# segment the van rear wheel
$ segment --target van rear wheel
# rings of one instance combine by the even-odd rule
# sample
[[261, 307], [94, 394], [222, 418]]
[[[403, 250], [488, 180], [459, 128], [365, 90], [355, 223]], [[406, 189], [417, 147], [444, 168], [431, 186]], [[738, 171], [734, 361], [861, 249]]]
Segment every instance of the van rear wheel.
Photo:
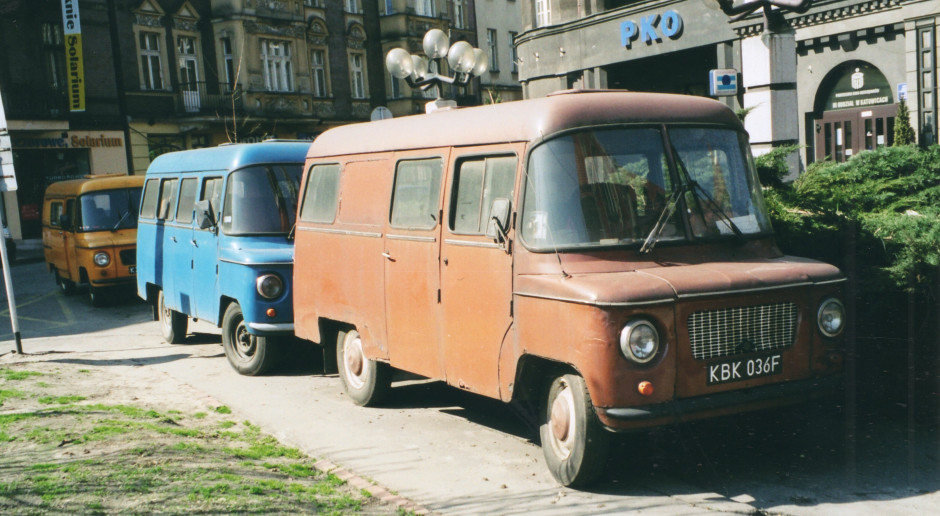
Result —
[[163, 290], [158, 292], [158, 313], [163, 337], [168, 344], [178, 344], [182, 343], [186, 335], [188, 323], [188, 316], [166, 307]]
[[391, 386], [391, 368], [388, 363], [379, 362], [368, 358], [363, 354], [361, 335], [355, 330], [339, 331], [337, 335], [337, 351], [336, 355], [339, 374], [345, 390], [354, 403], [361, 406], [374, 406], [382, 402], [388, 394]]
[[610, 440], [610, 435], [599, 423], [584, 380], [580, 375], [566, 374], [554, 379], [541, 406], [540, 421], [540, 440], [548, 468], [557, 481], [565, 486], [584, 486], [595, 480], [605, 470]]
[[257, 336], [249, 333], [239, 304], [233, 302], [227, 308], [222, 320], [222, 336], [224, 352], [231, 366], [240, 374], [248, 376], [262, 375], [272, 368], [277, 359], [277, 344], [274, 337]]
[[60, 292], [64, 295], [68, 296], [75, 293], [75, 286], [74, 282], [62, 277], [57, 269], [54, 270], [55, 279], [56, 283], [59, 288]]

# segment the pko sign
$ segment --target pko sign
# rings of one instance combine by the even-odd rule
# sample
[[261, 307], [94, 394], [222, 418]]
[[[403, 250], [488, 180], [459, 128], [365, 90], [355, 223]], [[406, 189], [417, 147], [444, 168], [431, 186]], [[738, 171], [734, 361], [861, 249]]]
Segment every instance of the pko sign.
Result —
[[640, 18], [639, 24], [633, 20], [622, 21], [620, 27], [622, 46], [630, 49], [634, 40], [639, 40], [649, 45], [663, 41], [661, 35], [673, 40], [677, 39], [682, 35], [683, 27], [683, 21], [679, 13], [674, 10], [669, 10], [661, 14], [654, 14]]

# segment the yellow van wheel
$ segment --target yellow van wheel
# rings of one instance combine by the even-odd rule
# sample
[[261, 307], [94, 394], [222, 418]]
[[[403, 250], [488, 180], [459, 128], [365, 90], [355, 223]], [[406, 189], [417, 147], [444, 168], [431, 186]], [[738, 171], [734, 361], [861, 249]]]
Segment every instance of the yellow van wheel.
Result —
[[557, 481], [564, 486], [583, 486], [593, 481], [605, 471], [610, 439], [610, 435], [600, 424], [595, 413], [584, 379], [579, 375], [565, 374], [554, 379], [545, 397], [541, 409], [540, 441], [548, 468]]
[[54, 270], [55, 279], [56, 283], [59, 288], [60, 292], [64, 295], [68, 296], [74, 294], [76, 289], [75, 287], [75, 283], [67, 279], [62, 277], [57, 269]]

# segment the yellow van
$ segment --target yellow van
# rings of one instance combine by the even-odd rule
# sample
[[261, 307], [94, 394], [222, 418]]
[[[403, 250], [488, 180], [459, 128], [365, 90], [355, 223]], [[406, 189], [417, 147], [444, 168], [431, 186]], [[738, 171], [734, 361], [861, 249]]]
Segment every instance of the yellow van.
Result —
[[108, 175], [104, 176], [88, 176], [84, 178], [53, 183], [45, 191], [42, 216], [42, 233], [45, 261], [62, 293], [69, 296], [75, 292], [77, 284], [87, 285], [88, 295], [93, 305], [101, 306], [105, 300], [104, 292], [107, 288], [122, 286], [133, 287], [136, 280], [136, 243], [137, 221], [144, 176]]

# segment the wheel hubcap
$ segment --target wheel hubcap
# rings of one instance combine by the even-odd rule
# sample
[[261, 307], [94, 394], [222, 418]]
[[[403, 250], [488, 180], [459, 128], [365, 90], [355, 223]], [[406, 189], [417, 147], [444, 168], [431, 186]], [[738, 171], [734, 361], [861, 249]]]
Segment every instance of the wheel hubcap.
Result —
[[248, 333], [244, 323], [240, 323], [235, 330], [234, 340], [236, 352], [243, 358], [249, 358], [254, 354], [255, 340], [253, 336], [249, 333]]
[[548, 422], [552, 437], [552, 447], [562, 459], [567, 458], [571, 453], [576, 437], [575, 412], [573, 395], [570, 386], [565, 383], [552, 402], [551, 410]]
[[362, 350], [362, 345], [361, 340], [358, 335], [350, 335], [345, 342], [343, 355], [345, 369], [347, 374], [347, 378], [351, 386], [357, 389], [361, 388], [364, 384], [362, 378], [365, 372], [366, 365]]

